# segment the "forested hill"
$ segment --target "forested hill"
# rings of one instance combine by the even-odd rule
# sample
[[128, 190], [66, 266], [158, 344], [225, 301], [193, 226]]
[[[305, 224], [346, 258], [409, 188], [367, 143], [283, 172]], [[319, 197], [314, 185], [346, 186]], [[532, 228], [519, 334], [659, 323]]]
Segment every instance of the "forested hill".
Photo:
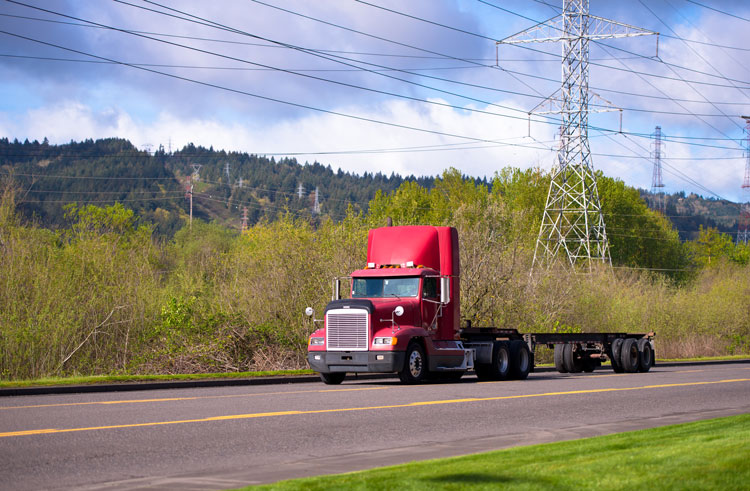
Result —
[[[728, 234], [734, 237], [737, 232], [740, 204], [723, 199], [713, 198], [707, 198], [692, 193], [687, 194], [683, 191], [678, 193], [660, 195], [665, 205], [665, 213], [683, 240], [696, 240], [701, 227], [705, 229], [712, 228], [716, 229], [720, 232]], [[643, 189], [639, 190], [643, 200], [650, 205], [655, 204], [655, 196]]]
[[377, 191], [391, 192], [408, 179], [428, 188], [432, 187], [434, 178], [365, 173], [361, 176], [339, 171], [316, 162], [300, 164], [294, 159], [271, 159], [245, 153], [216, 151], [191, 144], [171, 154], [161, 148], [152, 154], [139, 150], [127, 140], [113, 138], [51, 145], [46, 141], [20, 142], [2, 138], [0, 142], [0, 175], [11, 175], [17, 186], [19, 207], [25, 217], [51, 228], [67, 225], [65, 207], [72, 203], [102, 206], [119, 202], [135, 211], [140, 218], [155, 224], [157, 233], [170, 235], [185, 222], [190, 205], [186, 197], [186, 183], [190, 176], [193, 188], [193, 213], [195, 217], [239, 228], [246, 207], [249, 226], [264, 218], [271, 219], [286, 211], [297, 215], [343, 217], [350, 205], [356, 210], [364, 210]]
[[[170, 236], [181, 227], [189, 211], [189, 203], [186, 197], [186, 184], [189, 177], [193, 187], [193, 215], [208, 221], [214, 220], [234, 228], [240, 228], [245, 207], [249, 226], [263, 219], [272, 220], [283, 212], [309, 217], [330, 216], [336, 221], [344, 217], [349, 206], [363, 212], [378, 190], [389, 193], [408, 181], [412, 181], [427, 189], [434, 187], [434, 178], [366, 173], [362, 176], [339, 171], [318, 163], [300, 163], [295, 159], [274, 159], [245, 153], [220, 151], [191, 144], [170, 154], [161, 148], [152, 153], [140, 150], [125, 139], [114, 138], [50, 145], [47, 141], [19, 142], [0, 137], [0, 177], [12, 175], [18, 189], [19, 209], [26, 218], [49, 228], [67, 227], [66, 209], [71, 203], [103, 206], [119, 202], [135, 211], [140, 219], [154, 224], [157, 234]], [[721, 232], [735, 234], [740, 205], [723, 200], [706, 199], [693, 194], [677, 193], [666, 196], [666, 213], [684, 240], [697, 238], [699, 226], [716, 228]], [[641, 190], [641, 197], [648, 203], [654, 198], [648, 192]], [[492, 186], [484, 179], [476, 182]]]

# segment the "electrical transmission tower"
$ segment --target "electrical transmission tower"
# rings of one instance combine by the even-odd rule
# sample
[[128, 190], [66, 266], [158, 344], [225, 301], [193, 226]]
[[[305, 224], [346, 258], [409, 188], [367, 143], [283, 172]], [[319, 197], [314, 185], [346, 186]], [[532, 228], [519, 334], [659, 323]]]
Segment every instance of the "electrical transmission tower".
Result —
[[242, 215], [241, 230], [243, 232], [247, 230], [248, 224], [248, 210], [247, 206], [243, 206], [242, 211], [243, 211]]
[[742, 187], [742, 198], [743, 202], [741, 205], [740, 214], [738, 222], [738, 232], [736, 240], [737, 244], [747, 244], [750, 240], [750, 116], [742, 116], [746, 123], [746, 147], [745, 151], [746, 161], [744, 177]]
[[[608, 103], [589, 90], [589, 41], [596, 40], [657, 34], [657, 33], [611, 20], [589, 15], [589, 0], [563, 0], [563, 14], [503, 40], [500, 44], [514, 44], [538, 42], [562, 42], [562, 82], [560, 90], [546, 100], [551, 109], [537, 114], [561, 114], [560, 141], [556, 164], [552, 176], [536, 246], [533, 267], [538, 263], [548, 266], [557, 260], [558, 254], [564, 251], [572, 268], [582, 265], [590, 271], [594, 259], [611, 265], [608, 243], [595, 176], [592, 166], [588, 137], [588, 113], [620, 109], [607, 107]], [[589, 110], [589, 101], [594, 98], [601, 100], [606, 104], [597, 104], [594, 110]]]
[[312, 209], [312, 213], [316, 215], [321, 213], [321, 206], [319, 198], [319, 189], [317, 186], [314, 193], [314, 201]]
[[662, 166], [661, 162], [662, 154], [662, 135], [660, 126], [656, 126], [653, 136], [654, 140], [652, 144], [653, 148], [652, 153], [652, 158], [654, 163], [651, 192], [652, 194], [652, 208], [660, 213], [665, 214], [666, 210], [666, 200], [662, 188], [664, 188], [662, 177]]

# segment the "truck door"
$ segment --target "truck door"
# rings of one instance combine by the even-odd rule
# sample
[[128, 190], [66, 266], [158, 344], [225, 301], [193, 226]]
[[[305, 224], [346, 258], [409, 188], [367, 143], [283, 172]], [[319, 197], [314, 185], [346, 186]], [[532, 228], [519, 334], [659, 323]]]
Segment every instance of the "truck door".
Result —
[[432, 333], [436, 332], [440, 320], [437, 316], [440, 297], [438, 277], [423, 277], [423, 283], [421, 305], [421, 309], [422, 327]]

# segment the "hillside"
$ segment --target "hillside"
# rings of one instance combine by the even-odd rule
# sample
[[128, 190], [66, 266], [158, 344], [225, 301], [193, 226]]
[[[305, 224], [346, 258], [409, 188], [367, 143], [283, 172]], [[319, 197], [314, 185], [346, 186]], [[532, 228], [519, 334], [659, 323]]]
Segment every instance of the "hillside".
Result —
[[[434, 186], [434, 178], [366, 173], [362, 176], [341, 171], [334, 172], [331, 166], [316, 162], [304, 163], [288, 158], [278, 160], [245, 153], [219, 151], [190, 144], [170, 154], [161, 148], [152, 154], [139, 150], [127, 140], [114, 138], [51, 145], [46, 141], [20, 142], [2, 138], [0, 142], [0, 173], [11, 176], [19, 188], [19, 209], [25, 218], [52, 229], [68, 226], [65, 209], [70, 203], [104, 205], [119, 202], [134, 210], [141, 220], [154, 223], [156, 234], [170, 236], [184, 223], [189, 211], [186, 189], [188, 178], [193, 179], [193, 216], [208, 221], [215, 221], [237, 229], [241, 228], [243, 208], [247, 208], [248, 226], [263, 220], [274, 220], [281, 212], [305, 217], [329, 216], [335, 220], [343, 218], [350, 206], [354, 211], [363, 211], [379, 189], [388, 194], [407, 180], [429, 189]], [[681, 192], [666, 196], [666, 213], [683, 240], [695, 240], [700, 226], [712, 227], [731, 235], [736, 233], [739, 204]], [[641, 196], [648, 204], [653, 198], [646, 190], [639, 190]], [[492, 186], [484, 179], [476, 182]]]
[[1, 138], [0, 143], [0, 172], [11, 176], [19, 188], [19, 209], [26, 218], [53, 229], [68, 225], [64, 207], [72, 203], [103, 205], [119, 202], [134, 210], [141, 219], [153, 223], [158, 234], [171, 235], [182, 225], [189, 211], [186, 189], [188, 178], [193, 179], [193, 216], [209, 221], [214, 220], [234, 228], [240, 228], [244, 206], [246, 206], [249, 226], [263, 219], [273, 220], [281, 213], [287, 212], [301, 216], [327, 215], [335, 219], [343, 218], [350, 206], [356, 211], [364, 210], [377, 191], [391, 192], [408, 179], [430, 188], [434, 178], [366, 173], [361, 176], [331, 169], [317, 162], [301, 164], [294, 159], [274, 159], [245, 153], [216, 151], [191, 144], [169, 155], [161, 148], [152, 154], [139, 150], [128, 141], [115, 138], [51, 145], [46, 141], [20, 142]]
[[[682, 240], [696, 240], [701, 225], [704, 229], [711, 227], [734, 237], [737, 233], [738, 219], [740, 211], [740, 204], [721, 199], [707, 198], [692, 193], [687, 196], [684, 191], [676, 193], [664, 195], [665, 201], [666, 214], [678, 232]], [[647, 191], [640, 189], [641, 198], [649, 204], [653, 203], [653, 195]]]

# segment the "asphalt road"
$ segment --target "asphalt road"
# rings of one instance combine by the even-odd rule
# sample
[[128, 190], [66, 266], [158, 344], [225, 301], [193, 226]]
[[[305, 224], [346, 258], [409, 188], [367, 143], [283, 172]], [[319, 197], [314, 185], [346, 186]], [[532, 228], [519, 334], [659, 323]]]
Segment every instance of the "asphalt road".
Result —
[[459, 382], [404, 387], [393, 380], [346, 381], [338, 388], [316, 383], [111, 393], [4, 397], [0, 402], [0, 489], [124, 489], [147, 488], [172, 489], [223, 489], [302, 476], [348, 471], [430, 458], [464, 454], [512, 446], [563, 440], [750, 412], [750, 363], [708, 366], [656, 367], [646, 374], [615, 374], [607, 370], [586, 374], [534, 373], [525, 381], [478, 383], [472, 375]]

